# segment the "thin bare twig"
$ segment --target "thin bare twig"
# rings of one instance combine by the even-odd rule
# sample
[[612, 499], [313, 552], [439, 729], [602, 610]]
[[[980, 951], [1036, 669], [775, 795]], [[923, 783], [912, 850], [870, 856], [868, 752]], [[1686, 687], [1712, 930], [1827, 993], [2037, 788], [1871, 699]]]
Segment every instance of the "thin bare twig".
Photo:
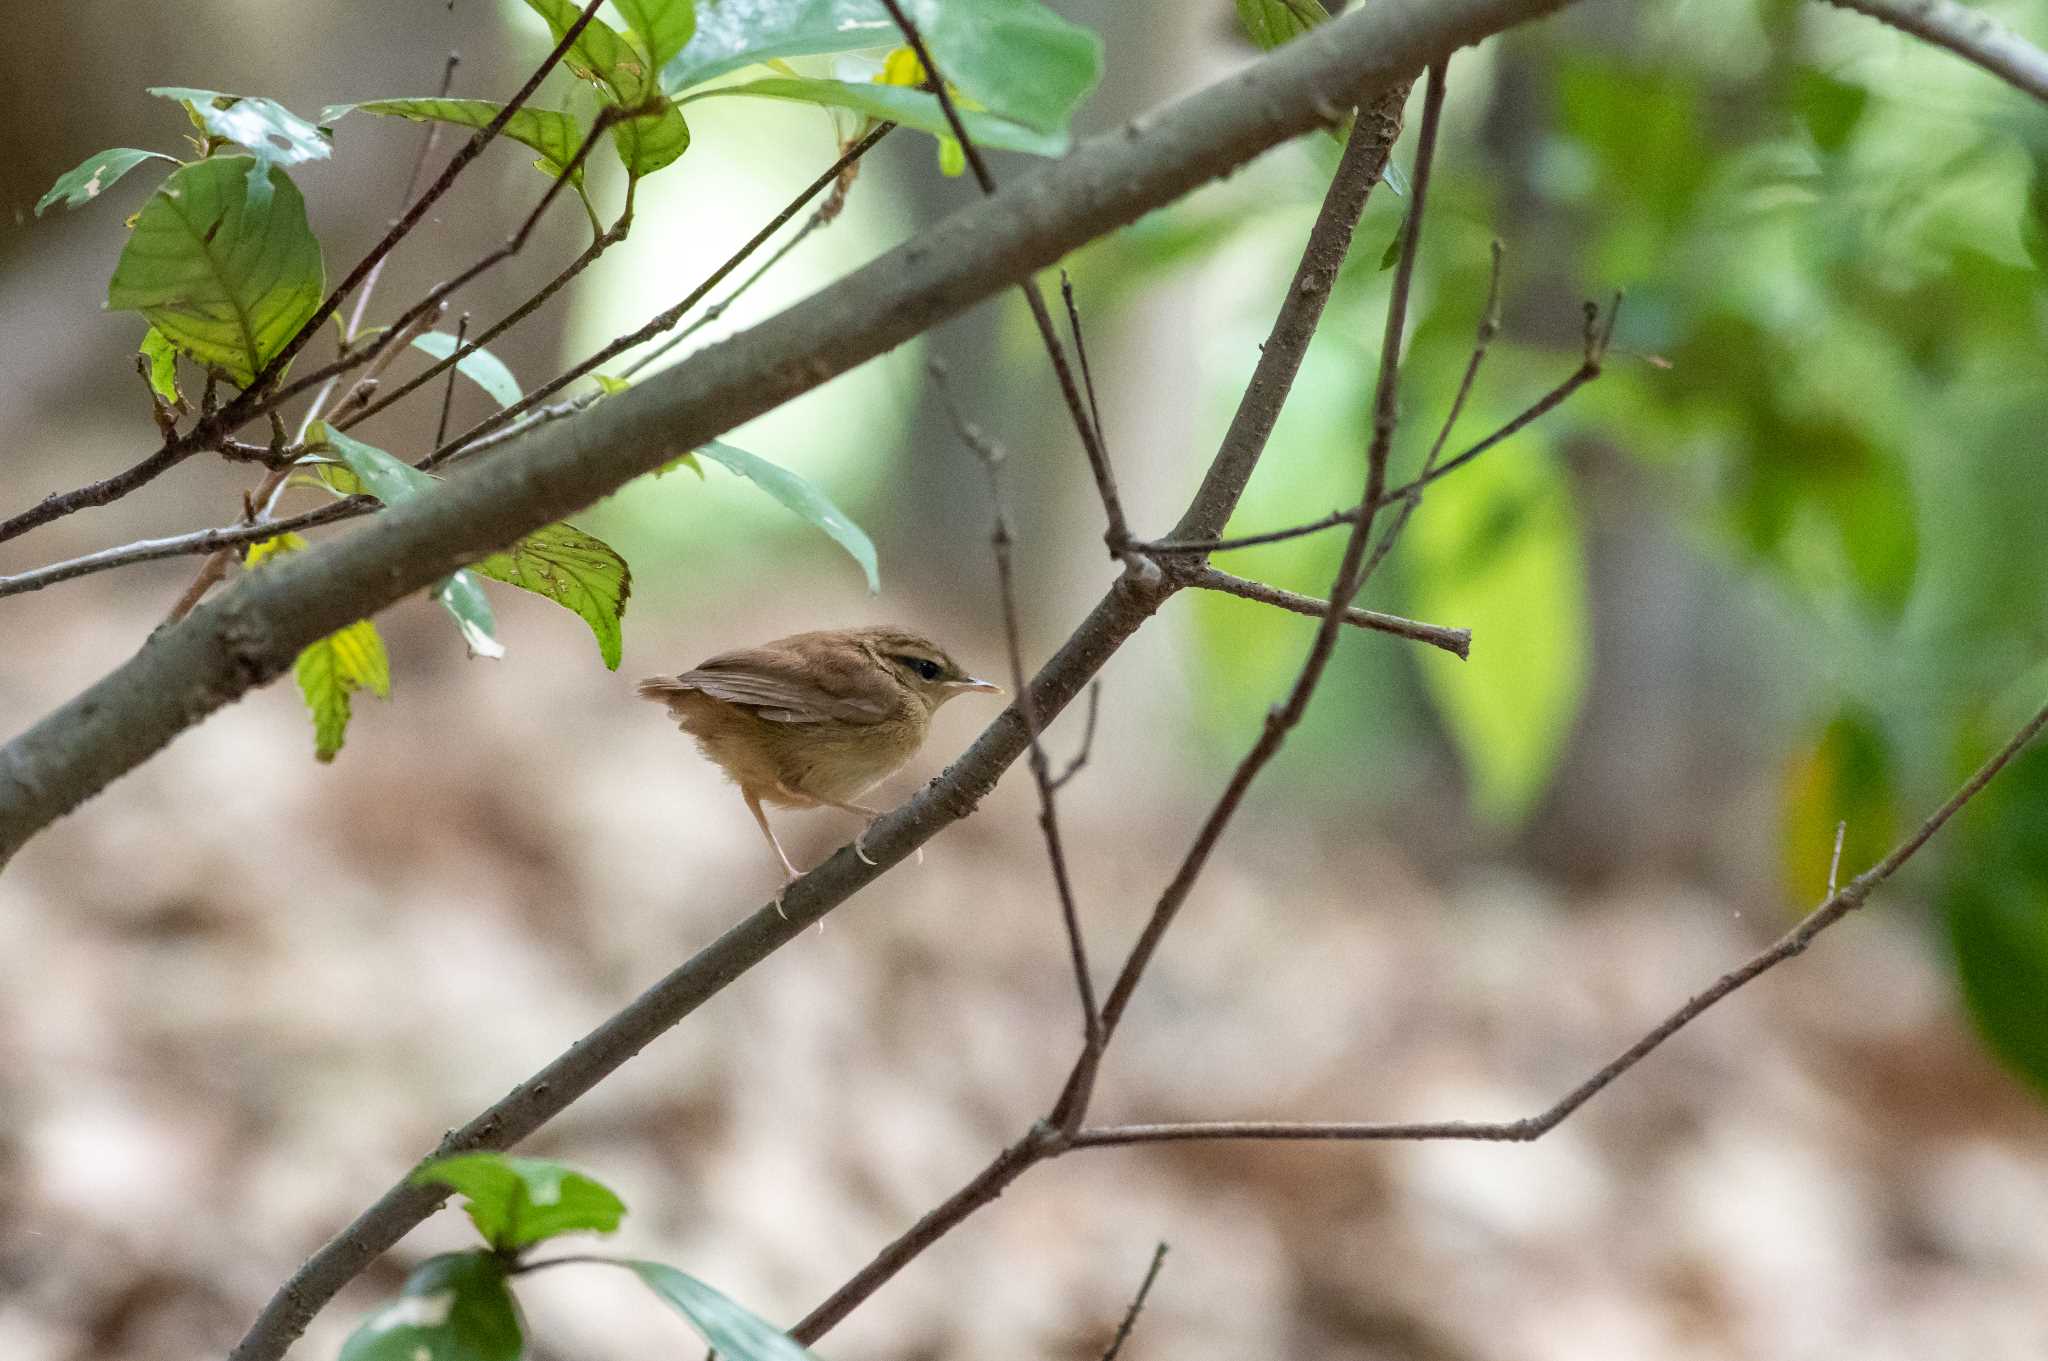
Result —
[[[1471, 630], [1425, 623], [1390, 614], [1349, 606], [1343, 612], [1344, 623], [1424, 643], [1463, 659], [1469, 658]], [[1274, 606], [1294, 613], [1321, 618], [1329, 612], [1329, 602], [1257, 582], [1205, 565], [1186, 584]]]
[[[1554, 410], [1580, 388], [1601, 375], [1611, 343], [1615, 320], [1624, 295], [1617, 292], [1603, 321], [1596, 303], [1586, 303], [1582, 363], [1569, 376], [1503, 425], [1450, 460], [1437, 465], [1426, 474], [1382, 493], [1372, 508], [1373, 512], [1397, 500], [1405, 500], [1422, 487], [1449, 475]], [[1135, 550], [1151, 556], [1203, 555], [1280, 542], [1355, 523], [1366, 508], [1354, 505], [1316, 520], [1282, 529], [1229, 537], [1177, 537], [1134, 545]]]
[[373, 498], [355, 497], [289, 518], [261, 524], [239, 524], [122, 545], [11, 576], [0, 576], [0, 597], [24, 593], [102, 571], [143, 562], [219, 551], [251, 543], [280, 533], [334, 522], [376, 509]]
[[[1085, 941], [1058, 820], [1055, 782], [1042, 743], [1042, 726], [1024, 663], [1011, 548], [1013, 542], [1004, 507], [1000, 471], [1004, 455], [953, 402], [943, 366], [935, 360], [928, 366], [932, 382], [960, 437], [980, 461], [988, 479], [993, 520], [991, 546], [997, 572], [1001, 613], [1016, 705], [1027, 729], [1029, 766], [1039, 795], [1039, 820], [1056, 889], [1083, 1019], [1083, 1061], [1092, 1068], [1101, 1053], [1103, 1032], [1085, 946]], [[1080, 1103], [1068, 1111], [1064, 1134], [1078, 1128], [1085, 1111]]]
[[[554, 179], [516, 230], [503, 243], [450, 280], [433, 288], [363, 349], [346, 353], [326, 366], [296, 380], [276, 394], [267, 405], [275, 406], [338, 375], [372, 362], [396, 347], [395, 335], [422, 317], [435, 314], [444, 306], [447, 298], [487, 271], [520, 252], [553, 202], [560, 197], [602, 136], [613, 125], [641, 115], [642, 108], [602, 107], [562, 173]], [[560, 284], [556, 282], [543, 291], [542, 302]], [[630, 216], [627, 212], [611, 231], [617, 232]]]
[[[524, 105], [555, 66], [577, 42], [604, 0], [590, 0], [553, 48], [508, 102], [455, 154], [439, 176], [335, 288], [270, 361], [228, 410], [267, 388], [358, 285], [364, 283], [452, 185], [461, 172], [495, 138]], [[563, 177], [573, 174], [573, 166]]]
[[1838, 873], [1846, 835], [1846, 820], [1838, 822], [1832, 850], [1827, 883], [1828, 896], [1832, 898], [1837, 890]]
[[1139, 1286], [1100, 1361], [1114, 1361], [1132, 1332], [1138, 1317], [1160, 1272], [1168, 1250], [1168, 1244], [1162, 1240], [1156, 1247], [1147, 1270]]
[[554, 379], [441, 446], [417, 466], [429, 469], [456, 456], [486, 435], [506, 425], [615, 356], [666, 332], [814, 197], [831, 187], [846, 168], [855, 163], [897, 125], [884, 122], [843, 155], [747, 242], [678, 303], [660, 313], [638, 329], [616, 339]]
[[1527, 1142], [1546, 1134], [1700, 1015], [1772, 968], [1804, 952], [1818, 935], [1862, 905], [1877, 887], [1889, 879], [2048, 725], [2048, 705], [2044, 705], [1954, 793], [1881, 861], [1838, 889], [1778, 941], [1722, 975], [1552, 1105], [1529, 1117], [1499, 1122], [1450, 1121], [1411, 1123], [1379, 1123], [1226, 1121], [1104, 1127], [1082, 1130], [1071, 1142], [1076, 1149], [1138, 1143], [1214, 1139], [1381, 1140], [1461, 1140]]
[[[689, 324], [624, 367], [622, 376], [629, 379], [662, 359], [697, 332], [719, 320], [752, 287], [814, 233], [836, 220], [843, 211], [853, 177], [858, 169], [858, 157], [896, 125], [882, 121], [842, 148], [842, 155], [831, 191], [806, 222], [733, 289], [698, 315]], [[774, 224], [773, 230], [789, 219], [799, 205], [792, 205]]]
[[1492, 342], [1500, 330], [1501, 275], [1503, 248], [1499, 240], [1491, 242], [1489, 284], [1487, 298], [1477, 330], [1473, 349], [1445, 419], [1424, 460], [1419, 478], [1402, 499], [1395, 517], [1375, 546], [1365, 568], [1365, 576], [1369, 578], [1391, 552], [1420, 503], [1422, 482], [1433, 474], [1442, 451], [1468, 399]]
[[[456, 367], [451, 365], [448, 372], [441, 405], [437, 420], [435, 443], [436, 448], [445, 440], [458, 375]], [[470, 317], [466, 311], [459, 319], [455, 339], [455, 351], [460, 352], [467, 334]]]
[[[1107, 520], [1104, 540], [1112, 558], [1125, 556], [1131, 540], [1113, 470], [1099, 427], [1086, 408], [1041, 290], [1029, 276], [1019, 284], [1051, 362], [1066, 406], [1085, 452]], [[994, 195], [998, 187], [976, 143], [968, 133], [951, 94], [919, 30], [897, 0], [881, 0], [923, 68], [926, 89], [934, 94], [983, 194]]]
[[1097, 680], [1090, 683], [1087, 694], [1087, 707], [1084, 722], [1083, 736], [1079, 748], [1066, 767], [1052, 782], [1052, 788], [1056, 791], [1063, 787], [1082, 771], [1090, 760], [1098, 719], [1101, 683]]
[[[1379, 181], [1401, 129], [1401, 115], [1408, 88], [1405, 84], [1376, 97], [1357, 119], [1271, 330], [1225, 437], [1178, 528], [1184, 533], [1215, 532], [1225, 521], [1256, 466], [1319, 321], [1372, 189]], [[1065, 1093], [1053, 1113], [1004, 1149], [958, 1191], [895, 1238], [792, 1329], [790, 1334], [806, 1344], [820, 1337], [925, 1250], [1061, 1145], [1060, 1124], [1070, 1103]], [[1077, 1062], [1075, 1076], [1093, 1081], [1093, 1066]]]

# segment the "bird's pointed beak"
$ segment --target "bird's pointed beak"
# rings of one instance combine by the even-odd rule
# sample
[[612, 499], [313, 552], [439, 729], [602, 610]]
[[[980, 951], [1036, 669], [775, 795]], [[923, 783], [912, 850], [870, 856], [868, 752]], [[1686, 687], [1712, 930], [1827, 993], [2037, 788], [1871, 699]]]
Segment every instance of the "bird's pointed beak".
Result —
[[961, 692], [985, 692], [999, 695], [1005, 693], [1004, 688], [1000, 685], [990, 681], [971, 677], [947, 682], [947, 688]]

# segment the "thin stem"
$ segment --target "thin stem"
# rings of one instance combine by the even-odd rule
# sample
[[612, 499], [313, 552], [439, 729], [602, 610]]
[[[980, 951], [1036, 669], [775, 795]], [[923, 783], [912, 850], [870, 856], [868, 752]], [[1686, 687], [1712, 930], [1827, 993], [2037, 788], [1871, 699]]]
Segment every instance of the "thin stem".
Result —
[[1084, 769], [1090, 759], [1097, 726], [1101, 685], [1098, 679], [1090, 684], [1087, 694], [1087, 706], [1081, 744], [1064, 771], [1053, 780], [1052, 785], [1055, 791], [1062, 788]]
[[[1102, 1048], [1103, 1032], [1085, 946], [1085, 942], [1058, 819], [1055, 782], [1042, 743], [1042, 725], [1025, 670], [1011, 550], [1013, 542], [1003, 502], [1000, 469], [1005, 455], [954, 405], [942, 365], [934, 360], [928, 368], [934, 385], [962, 441], [976, 454], [987, 476], [993, 517], [991, 546], [997, 572], [1000, 608], [1017, 709], [1027, 730], [1029, 766], [1040, 798], [1039, 822], [1055, 884], [1082, 1015], [1084, 1061], [1092, 1067]], [[1066, 1133], [1078, 1128], [1085, 1115], [1085, 1102], [1076, 1102], [1060, 1113], [1060, 1126]]]
[[1552, 1105], [1522, 1119], [1493, 1122], [1462, 1121], [1387, 1123], [1227, 1121], [1085, 1128], [1073, 1137], [1070, 1147], [1091, 1148], [1154, 1142], [1225, 1139], [1356, 1140], [1435, 1140], [1530, 1141], [1547, 1133], [1707, 1010], [1783, 962], [1805, 952], [1817, 936], [1866, 902], [1872, 892], [1912, 859], [1949, 820], [1981, 792], [1998, 773], [2048, 725], [2048, 703], [2044, 705], [1954, 793], [1881, 861], [1836, 891], [1780, 939], [1715, 980]]
[[[456, 366], [450, 365], [438, 416], [434, 443], [437, 448], [445, 439], [458, 375]], [[466, 311], [459, 319], [455, 339], [454, 352], [461, 353], [471, 317]]]
[[453, 457], [489, 433], [511, 422], [572, 382], [593, 371], [613, 357], [666, 332], [814, 197], [828, 189], [846, 167], [855, 163], [896, 125], [885, 122], [845, 153], [756, 234], [677, 304], [657, 315], [635, 331], [619, 337], [545, 385], [439, 447], [419, 464], [429, 469]]
[[[1465, 660], [1470, 654], [1471, 630], [1435, 625], [1350, 605], [1342, 612], [1345, 623], [1427, 644]], [[1237, 576], [1206, 565], [1186, 584], [1258, 602], [1319, 619], [1328, 615], [1329, 602]]]
[[353, 290], [368, 277], [425, 216], [467, 166], [494, 140], [581, 36], [604, 0], [590, 0], [553, 48], [509, 101], [455, 154], [440, 175], [334, 289], [230, 407], [228, 411], [268, 387]]
[[350, 518], [376, 508], [372, 498], [360, 497], [334, 503], [301, 515], [264, 524], [241, 524], [142, 541], [103, 550], [11, 576], [0, 576], [0, 597], [29, 592], [69, 580], [136, 563], [230, 549], [282, 533]]
[[1102, 1355], [1101, 1361], [1114, 1361], [1132, 1332], [1138, 1317], [1161, 1270], [1168, 1251], [1168, 1244], [1162, 1240], [1156, 1247], [1147, 1270], [1110, 1343]]
[[[1053, 367], [1061, 393], [1087, 458], [1106, 517], [1105, 543], [1112, 557], [1122, 557], [1128, 550], [1131, 540], [1113, 470], [1098, 425], [1085, 406], [1041, 290], [1033, 278], [1027, 277], [1019, 284]], [[925, 88], [934, 94], [983, 194], [994, 195], [998, 187], [976, 143], [967, 130], [944, 79], [918, 29], [898, 0], [882, 0], [925, 72]]]
[[[1456, 456], [1409, 482], [1383, 492], [1373, 507], [1374, 511], [1397, 500], [1406, 500], [1420, 489], [1461, 468], [1557, 408], [1576, 391], [1602, 374], [1623, 294], [1617, 292], [1603, 322], [1596, 304], [1586, 303], [1585, 345], [1581, 364], [1572, 374], [1506, 423]], [[1186, 555], [1199, 556], [1285, 541], [1356, 523], [1364, 507], [1354, 506], [1312, 521], [1278, 530], [1228, 537], [1176, 535], [1168, 539], [1134, 545], [1135, 550], [1157, 558]]]

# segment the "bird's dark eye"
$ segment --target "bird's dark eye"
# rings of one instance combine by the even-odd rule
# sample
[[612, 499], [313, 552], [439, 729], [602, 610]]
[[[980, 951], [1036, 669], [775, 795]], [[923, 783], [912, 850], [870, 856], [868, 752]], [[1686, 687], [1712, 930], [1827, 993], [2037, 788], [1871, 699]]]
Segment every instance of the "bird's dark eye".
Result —
[[935, 681], [942, 675], [942, 667], [938, 663], [928, 658], [909, 656], [900, 656], [894, 659], [925, 681]]

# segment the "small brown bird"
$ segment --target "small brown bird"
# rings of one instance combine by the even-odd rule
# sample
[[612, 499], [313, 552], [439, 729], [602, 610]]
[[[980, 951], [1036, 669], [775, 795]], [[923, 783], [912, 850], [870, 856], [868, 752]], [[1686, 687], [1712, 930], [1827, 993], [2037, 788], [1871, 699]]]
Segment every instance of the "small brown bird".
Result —
[[[648, 678], [636, 687], [640, 697], [664, 703], [679, 725], [739, 788], [746, 803], [792, 881], [799, 875], [766, 819], [762, 803], [791, 808], [834, 807], [873, 819], [881, 812], [855, 800], [902, 765], [923, 745], [932, 713], [951, 697], [970, 691], [1001, 693], [1001, 686], [968, 675], [934, 643], [916, 632], [894, 626], [799, 633], [761, 646], [720, 654], [679, 675]], [[855, 853], [869, 860], [858, 836]]]

